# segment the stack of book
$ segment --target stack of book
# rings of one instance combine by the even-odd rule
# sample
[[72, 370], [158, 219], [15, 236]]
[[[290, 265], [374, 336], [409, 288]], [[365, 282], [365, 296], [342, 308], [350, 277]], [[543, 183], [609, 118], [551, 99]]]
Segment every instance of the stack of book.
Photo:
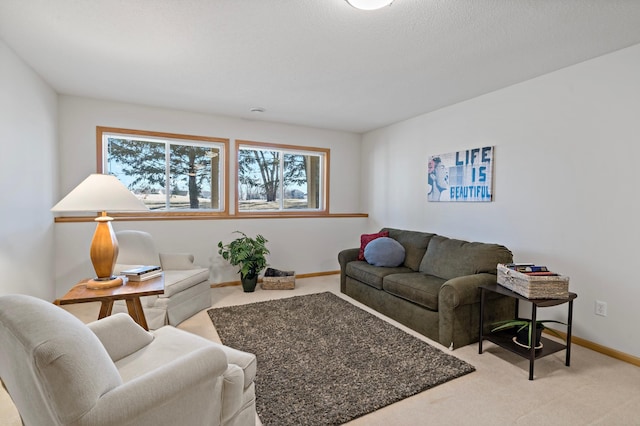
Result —
[[129, 281], [143, 281], [160, 276], [163, 272], [160, 266], [148, 265], [141, 266], [121, 271], [121, 274], [126, 276]]
[[536, 276], [558, 276], [559, 274], [549, 271], [547, 267], [542, 265], [536, 265], [532, 263], [510, 263], [504, 265], [508, 268], [527, 275]]

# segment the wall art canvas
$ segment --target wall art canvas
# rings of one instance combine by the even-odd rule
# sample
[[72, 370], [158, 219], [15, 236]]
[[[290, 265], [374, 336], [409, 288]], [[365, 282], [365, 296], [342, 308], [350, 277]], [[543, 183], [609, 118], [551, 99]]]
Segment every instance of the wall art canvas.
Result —
[[444, 154], [430, 156], [428, 163], [428, 201], [433, 202], [491, 202], [493, 197], [493, 187], [492, 183], [493, 173], [493, 161], [494, 147], [488, 147], [476, 148]]

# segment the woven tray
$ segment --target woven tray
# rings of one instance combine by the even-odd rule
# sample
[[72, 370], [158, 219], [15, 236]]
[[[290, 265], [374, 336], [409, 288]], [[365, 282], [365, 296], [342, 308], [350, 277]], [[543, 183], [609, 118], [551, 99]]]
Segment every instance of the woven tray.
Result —
[[569, 295], [568, 289], [569, 283], [569, 277], [563, 276], [533, 276], [518, 272], [508, 268], [501, 264], [497, 264], [497, 283], [521, 295], [530, 299], [566, 299]]
[[265, 275], [262, 280], [261, 288], [267, 290], [287, 290], [295, 288], [295, 271], [282, 271], [270, 268], [265, 271]]

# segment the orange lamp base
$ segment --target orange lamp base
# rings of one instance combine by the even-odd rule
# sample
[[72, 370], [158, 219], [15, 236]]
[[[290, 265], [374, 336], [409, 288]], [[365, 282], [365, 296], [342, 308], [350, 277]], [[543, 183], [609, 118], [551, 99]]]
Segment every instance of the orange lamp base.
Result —
[[107, 216], [105, 211], [102, 215], [96, 218], [97, 226], [91, 245], [90, 251], [90, 255], [97, 277], [88, 281], [86, 287], [90, 289], [100, 289], [116, 287], [122, 285], [123, 281], [122, 277], [114, 276], [113, 272], [119, 249], [116, 237], [110, 223], [113, 219]]

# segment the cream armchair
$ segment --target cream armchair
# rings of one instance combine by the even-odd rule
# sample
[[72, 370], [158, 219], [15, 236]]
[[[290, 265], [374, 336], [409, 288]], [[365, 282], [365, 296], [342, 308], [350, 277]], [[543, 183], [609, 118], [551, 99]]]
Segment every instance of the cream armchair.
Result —
[[[119, 247], [119, 253], [115, 269], [116, 273], [141, 265], [160, 265], [164, 271], [165, 287], [165, 293], [157, 296], [148, 296], [141, 298], [143, 308], [149, 329], [153, 330], [168, 324], [175, 326], [197, 313], [211, 306], [211, 288], [209, 282], [209, 270], [194, 265], [194, 255], [181, 253], [159, 253], [150, 234], [142, 231], [124, 230], [116, 233]], [[119, 301], [114, 304], [113, 312], [127, 312], [126, 306], [123, 301]]]
[[256, 420], [254, 379], [257, 361], [254, 355], [223, 346], [170, 326], [164, 327], [154, 332], [147, 332], [126, 314], [117, 314], [86, 325], [67, 311], [48, 302], [27, 295], [7, 295], [0, 298], [0, 377], [26, 426], [81, 425], [95, 426], [108, 425], [156, 425], [254, 425]]

